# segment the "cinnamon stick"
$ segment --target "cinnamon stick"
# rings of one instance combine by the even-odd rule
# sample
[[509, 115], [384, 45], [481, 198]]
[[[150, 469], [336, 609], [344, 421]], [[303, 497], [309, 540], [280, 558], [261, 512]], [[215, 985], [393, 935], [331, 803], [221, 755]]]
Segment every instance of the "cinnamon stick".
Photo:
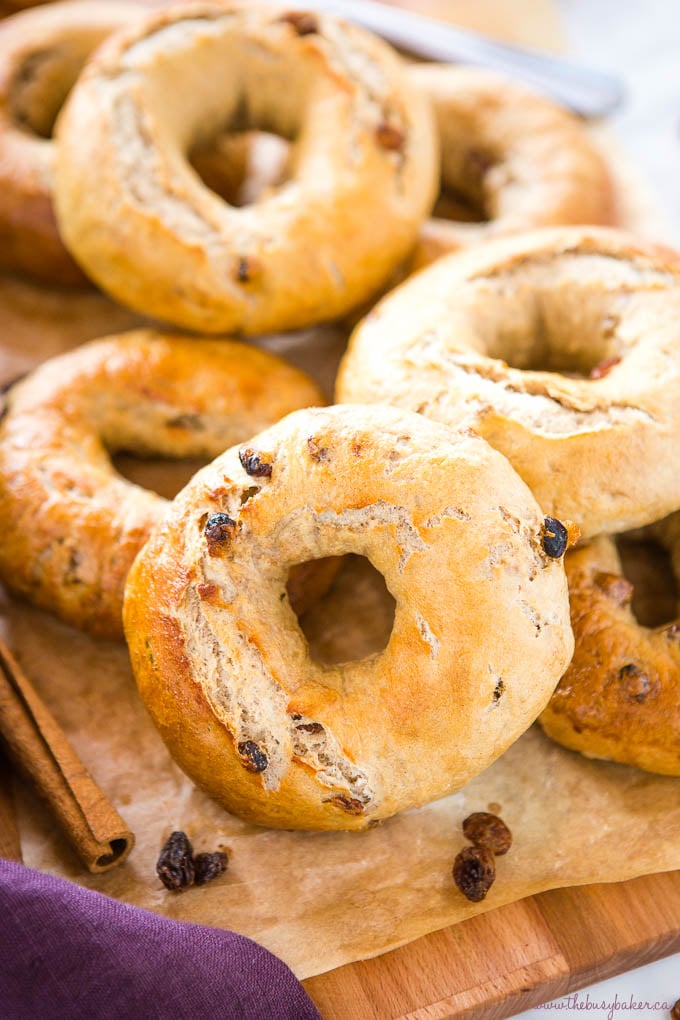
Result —
[[0, 641], [0, 737], [12, 762], [26, 776], [46, 802], [85, 867], [92, 873], [103, 872], [123, 861], [134, 845], [134, 835], [89, 774], [62, 731], [4, 643]]

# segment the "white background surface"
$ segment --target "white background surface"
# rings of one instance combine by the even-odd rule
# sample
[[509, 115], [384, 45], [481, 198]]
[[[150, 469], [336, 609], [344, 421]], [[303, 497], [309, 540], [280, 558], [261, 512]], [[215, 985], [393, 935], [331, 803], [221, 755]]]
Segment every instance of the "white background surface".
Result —
[[[618, 136], [652, 190], [658, 207], [663, 212], [665, 241], [670, 239], [680, 248], [680, 0], [558, 0], [572, 55], [596, 67], [614, 72], [623, 78], [627, 89], [627, 104], [611, 120]], [[680, 998], [680, 954], [580, 991], [577, 997], [568, 997], [519, 1015], [526, 1020], [589, 1018], [593, 1020], [656, 1020], [669, 1017], [668, 1007]], [[655, 1002], [668, 1004], [654, 1009]]]

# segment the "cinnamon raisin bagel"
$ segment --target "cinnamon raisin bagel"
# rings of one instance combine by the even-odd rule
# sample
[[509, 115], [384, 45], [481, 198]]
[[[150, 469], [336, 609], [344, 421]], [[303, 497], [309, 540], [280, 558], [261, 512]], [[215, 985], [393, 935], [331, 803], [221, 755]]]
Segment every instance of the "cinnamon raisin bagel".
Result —
[[[196, 330], [253, 334], [296, 328], [340, 316], [374, 294], [413, 247], [420, 223], [431, 207], [436, 187], [436, 138], [429, 104], [408, 82], [402, 62], [388, 46], [367, 32], [328, 15], [255, 5], [232, 9], [216, 4], [194, 4], [153, 14], [103, 47], [74, 87], [58, 125], [55, 185], [58, 220], [65, 242], [83, 268], [104, 290], [135, 310]], [[232, 207], [205, 186], [186, 156], [226, 128], [233, 130], [260, 129], [295, 140], [295, 159], [288, 180], [271, 194], [242, 208]]]
[[[410, 413], [386, 407], [347, 406], [296, 412], [246, 444], [270, 470], [255, 480], [244, 470], [242, 451], [234, 447], [193, 477], [135, 561], [125, 590], [125, 630], [142, 699], [181, 768], [228, 809], [250, 821], [285, 828], [360, 829], [399, 810], [443, 796], [479, 773], [528, 727], [548, 699], [572, 652], [567, 593], [560, 553], [551, 547], [542, 511], [507, 461], [476, 435], [454, 431]], [[396, 603], [393, 630], [385, 650], [360, 661], [325, 667], [314, 661], [284, 591], [288, 572], [297, 563], [350, 552], [367, 557], [382, 575]]]
[[340, 402], [385, 402], [411, 409], [449, 425], [473, 427], [510, 460], [548, 515], [577, 522], [584, 536], [621, 531], [657, 520], [680, 506], [680, 476], [675, 460], [680, 441], [680, 259], [677, 254], [607, 228], [550, 228], [483, 244], [440, 259], [389, 294], [355, 329], [338, 377], [337, 394]]
[[[617, 546], [609, 536], [600, 536], [587, 546], [568, 554], [566, 561], [575, 643], [574, 658], [539, 720], [544, 730], [555, 741], [592, 758], [601, 758], [637, 766], [651, 772], [680, 777], [680, 618], [656, 629], [640, 625], [631, 608], [633, 587], [623, 574]], [[680, 514], [674, 514], [653, 531], [667, 543], [676, 576], [680, 580]]]
[[[170, 336], [145, 330], [97, 340], [43, 364], [10, 392], [0, 434], [0, 577], [9, 587], [76, 626], [107, 637], [121, 637], [123, 588], [128, 568], [153, 527], [166, 511], [167, 500], [120, 477], [109, 458], [115, 450], [168, 458], [209, 458], [294, 409], [324, 402], [317, 388], [303, 373], [270, 354], [234, 342]], [[254, 462], [249, 469], [257, 477], [259, 468]]]
[[65, 248], [60, 238], [52, 206], [52, 178], [53, 146], [51, 132], [57, 114], [88, 56], [112, 32], [140, 16], [139, 8], [132, 4], [115, 1], [76, 0], [66, 3], [54, 3], [18, 14], [0, 23], [0, 265], [5, 269], [16, 269], [43, 281], [82, 286], [86, 279]]
[[[442, 194], [433, 217], [422, 226], [413, 260], [416, 269], [447, 252], [487, 239], [549, 225], [590, 224], [612, 224], [615, 216], [612, 184], [605, 164], [582, 122], [563, 108], [507, 77], [479, 68], [424, 63], [408, 69], [411, 82], [426, 93], [433, 103], [440, 141]], [[473, 222], [464, 222], [460, 217], [468, 214]]]

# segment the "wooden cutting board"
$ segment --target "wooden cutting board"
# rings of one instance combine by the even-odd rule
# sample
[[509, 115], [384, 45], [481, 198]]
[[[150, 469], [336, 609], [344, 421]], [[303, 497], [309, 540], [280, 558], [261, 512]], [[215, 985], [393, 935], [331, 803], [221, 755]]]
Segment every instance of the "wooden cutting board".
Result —
[[[506, 1017], [577, 989], [680, 950], [680, 871], [625, 882], [552, 891], [518, 902], [442, 930], [372, 960], [354, 963], [303, 982], [325, 1020], [443, 1020], [463, 1018], [482, 1020]], [[399, 0], [397, 5], [458, 22], [514, 42], [557, 50], [562, 48], [558, 22], [552, 0], [518, 0], [510, 5], [501, 0], [483, 0], [473, 5], [450, 0]]]

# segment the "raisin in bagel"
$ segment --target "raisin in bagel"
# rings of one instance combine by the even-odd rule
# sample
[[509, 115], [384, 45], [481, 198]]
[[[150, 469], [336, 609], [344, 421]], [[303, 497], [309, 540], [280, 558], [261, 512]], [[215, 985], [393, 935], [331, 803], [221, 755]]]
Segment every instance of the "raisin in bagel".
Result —
[[13, 16], [0, 24], [0, 263], [3, 268], [18, 270], [45, 281], [72, 285], [85, 283], [86, 279], [65, 248], [59, 236], [52, 206], [52, 181], [53, 145], [50, 136], [58, 111], [88, 56], [112, 32], [139, 17], [139, 8], [132, 4], [104, 1], [77, 0], [67, 3], [55, 3]]
[[[580, 120], [565, 110], [508, 78], [479, 68], [431, 64], [415, 66], [408, 71], [413, 84], [423, 90], [433, 102], [440, 140], [442, 195], [435, 211], [453, 218], [430, 218], [422, 227], [413, 260], [414, 267], [423, 266], [444, 253], [487, 239], [549, 225], [588, 224], [609, 224], [614, 222], [613, 188], [605, 164]], [[468, 208], [481, 222], [461, 222]], [[460, 212], [455, 197], [459, 197], [464, 208]]]
[[[60, 228], [68, 246], [90, 277], [122, 303], [159, 319], [206, 332], [234, 331], [251, 334], [295, 328], [342, 315], [373, 295], [412, 248], [421, 222], [433, 203], [436, 184], [436, 141], [431, 109], [419, 92], [410, 88], [402, 62], [385, 43], [363, 30], [329, 16], [254, 5], [240, 9], [200, 3], [155, 13], [99, 51], [71, 94], [57, 129], [56, 204]], [[232, 207], [207, 188], [190, 165], [187, 155], [226, 128], [260, 128], [295, 140], [295, 159], [288, 181], [273, 193], [243, 208]]]
[[478, 431], [509, 459], [548, 515], [577, 522], [584, 536], [621, 531], [659, 519], [680, 506], [680, 478], [675, 459], [680, 442], [680, 258], [674, 253], [606, 228], [551, 228], [482, 244], [441, 258], [390, 293], [355, 329], [338, 377], [337, 394], [340, 402], [385, 402], [411, 409], [455, 427], [463, 423]]
[[[253, 822], [284, 828], [360, 829], [399, 810], [443, 796], [480, 772], [528, 727], [548, 699], [572, 652], [567, 590], [561, 559], [547, 555], [544, 518], [532, 495], [505, 460], [476, 435], [457, 433], [414, 414], [386, 407], [347, 407], [296, 412], [247, 443], [269, 469], [253, 493], [238, 447], [227, 452], [193, 477], [135, 562], [125, 590], [125, 629], [140, 694], [174, 757], [186, 772], [229, 810]], [[314, 662], [284, 592], [289, 569], [297, 563], [350, 552], [363, 555], [381, 572], [396, 603], [393, 631], [384, 651], [360, 661], [325, 667]]]
[[115, 470], [108, 454], [123, 450], [144, 456], [209, 458], [296, 408], [324, 402], [317, 388], [303, 373], [270, 354], [230, 341], [165, 336], [148, 330], [98, 340], [45, 363], [10, 392], [6, 414], [0, 429], [0, 575], [9, 587], [76, 626], [110, 637], [122, 637], [122, 602], [125, 577], [133, 558], [169, 504], [163, 498], [124, 479]]
[[[633, 587], [623, 574], [619, 554], [612, 538], [601, 535], [590, 544], [569, 554], [566, 559], [575, 643], [574, 658], [539, 721], [545, 731], [555, 741], [592, 758], [600, 758], [633, 765], [651, 772], [680, 777], [680, 619], [654, 629], [639, 624], [631, 608]], [[668, 547], [676, 577], [680, 580], [680, 514], [676, 514], [652, 529]]]

